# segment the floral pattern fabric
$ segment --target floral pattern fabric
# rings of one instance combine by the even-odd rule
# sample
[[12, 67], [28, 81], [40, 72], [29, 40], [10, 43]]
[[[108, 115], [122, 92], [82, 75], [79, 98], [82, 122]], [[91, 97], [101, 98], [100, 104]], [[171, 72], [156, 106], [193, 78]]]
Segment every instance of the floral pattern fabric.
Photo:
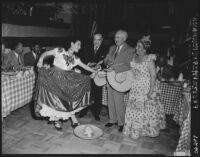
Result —
[[143, 62], [141, 63], [137, 63], [133, 60], [131, 63], [132, 70], [134, 74], [134, 79], [132, 85], [132, 87], [129, 94], [129, 98], [126, 109], [125, 118], [125, 123], [123, 132], [125, 136], [132, 137], [130, 138], [136, 139], [140, 137], [141, 136], [146, 136], [155, 137], [159, 135], [159, 133], [160, 129], [164, 129], [166, 125], [165, 120], [164, 106], [161, 103], [159, 99], [160, 94], [159, 91], [158, 84], [155, 85], [153, 94], [152, 95], [152, 100], [147, 99], [147, 95], [150, 89], [150, 74], [148, 68], [148, 62], [154, 60], [155, 56], [151, 54], [152, 55], [148, 55], [147, 59]]

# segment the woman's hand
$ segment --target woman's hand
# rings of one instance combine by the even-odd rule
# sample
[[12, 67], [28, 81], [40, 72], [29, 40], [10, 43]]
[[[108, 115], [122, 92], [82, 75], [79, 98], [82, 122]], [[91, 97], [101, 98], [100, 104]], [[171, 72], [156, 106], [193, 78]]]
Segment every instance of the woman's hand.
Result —
[[96, 70], [95, 72], [93, 72], [90, 76], [92, 79], [96, 76], [97, 72]]
[[152, 100], [152, 92], [150, 92], [147, 94], [147, 98], [151, 100]]
[[97, 70], [101, 70], [101, 66], [100, 65], [97, 65], [91, 69]]
[[92, 67], [93, 67], [97, 64], [95, 63], [90, 63], [90, 61], [87, 65], [87, 66]]
[[40, 68], [43, 66], [42, 62], [39, 61], [37, 64], [37, 67]]

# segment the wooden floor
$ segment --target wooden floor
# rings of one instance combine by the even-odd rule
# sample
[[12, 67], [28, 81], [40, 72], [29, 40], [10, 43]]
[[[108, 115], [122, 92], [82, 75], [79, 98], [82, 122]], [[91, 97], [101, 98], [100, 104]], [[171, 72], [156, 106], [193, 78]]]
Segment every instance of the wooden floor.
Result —
[[93, 140], [84, 140], [77, 137], [73, 134], [73, 130], [70, 125], [72, 124], [70, 120], [63, 122], [63, 131], [60, 132], [55, 129], [53, 125], [47, 124], [47, 120], [41, 120], [35, 119], [31, 111], [31, 104], [28, 104], [23, 107], [13, 112], [5, 118], [2, 124], [2, 154], [157, 154], [172, 155], [176, 148], [178, 141], [179, 136], [178, 131], [178, 126], [172, 123], [168, 123], [169, 129], [162, 131], [159, 137], [154, 138], [146, 137], [142, 137], [137, 140], [133, 140], [125, 137], [119, 132], [117, 127], [109, 128], [105, 128], [104, 126], [108, 119], [105, 108], [102, 109], [100, 122], [95, 121], [93, 117], [90, 112], [83, 118], [79, 118], [79, 121], [83, 124], [93, 124], [101, 128], [104, 132], [103, 136], [97, 139]]

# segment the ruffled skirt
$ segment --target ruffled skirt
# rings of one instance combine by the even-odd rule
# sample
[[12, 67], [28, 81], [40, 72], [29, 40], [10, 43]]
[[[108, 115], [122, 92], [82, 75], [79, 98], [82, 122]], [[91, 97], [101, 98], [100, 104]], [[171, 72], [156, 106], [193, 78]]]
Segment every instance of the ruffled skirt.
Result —
[[38, 75], [35, 92], [34, 98], [35, 104], [35, 112], [37, 116], [48, 117], [50, 121], [54, 121], [56, 120], [63, 119], [63, 120], [67, 119], [77, 112], [84, 108], [90, 104], [90, 77], [77, 73], [73, 71], [65, 71], [56, 67], [53, 67], [49, 69], [41, 68]]

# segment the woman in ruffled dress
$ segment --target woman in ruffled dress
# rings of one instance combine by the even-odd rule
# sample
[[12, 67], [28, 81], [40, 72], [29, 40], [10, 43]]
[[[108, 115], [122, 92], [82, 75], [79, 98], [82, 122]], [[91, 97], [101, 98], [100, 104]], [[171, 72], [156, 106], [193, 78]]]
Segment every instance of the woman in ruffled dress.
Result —
[[150, 47], [151, 43], [150, 36], [145, 36], [137, 42], [136, 50], [136, 54], [135, 54], [131, 63], [132, 70], [134, 75], [132, 86], [129, 95], [129, 99], [126, 107], [125, 120], [125, 125], [123, 130], [123, 134], [128, 137], [135, 139], [139, 138], [140, 136], [144, 136], [155, 137], [159, 135], [160, 129], [164, 129], [166, 125], [165, 120], [164, 106], [159, 100], [159, 94], [156, 82], [156, 72], [154, 60], [156, 60], [156, 56], [153, 54], [146, 54]]
[[[38, 62], [37, 66], [40, 68], [37, 80], [35, 94], [34, 98], [35, 102], [35, 112], [37, 116], [49, 117], [49, 121], [53, 121], [54, 125], [57, 130], [62, 130], [60, 119], [65, 120], [71, 118], [72, 122], [72, 127], [74, 128], [79, 125], [78, 121], [75, 116], [75, 113], [78, 112], [89, 104], [90, 94], [90, 77], [73, 71], [73, 67], [80, 66], [86, 70], [90, 71], [94, 74], [96, 71], [82, 63], [80, 59], [76, 57], [74, 53], [77, 53], [81, 47], [81, 40], [76, 40], [71, 42], [71, 46], [66, 52], [64, 48], [56, 48], [52, 50], [46, 52], [42, 54]], [[53, 67], [48, 69], [43, 67], [43, 59], [47, 56], [49, 56], [53, 54], [54, 58]]]

